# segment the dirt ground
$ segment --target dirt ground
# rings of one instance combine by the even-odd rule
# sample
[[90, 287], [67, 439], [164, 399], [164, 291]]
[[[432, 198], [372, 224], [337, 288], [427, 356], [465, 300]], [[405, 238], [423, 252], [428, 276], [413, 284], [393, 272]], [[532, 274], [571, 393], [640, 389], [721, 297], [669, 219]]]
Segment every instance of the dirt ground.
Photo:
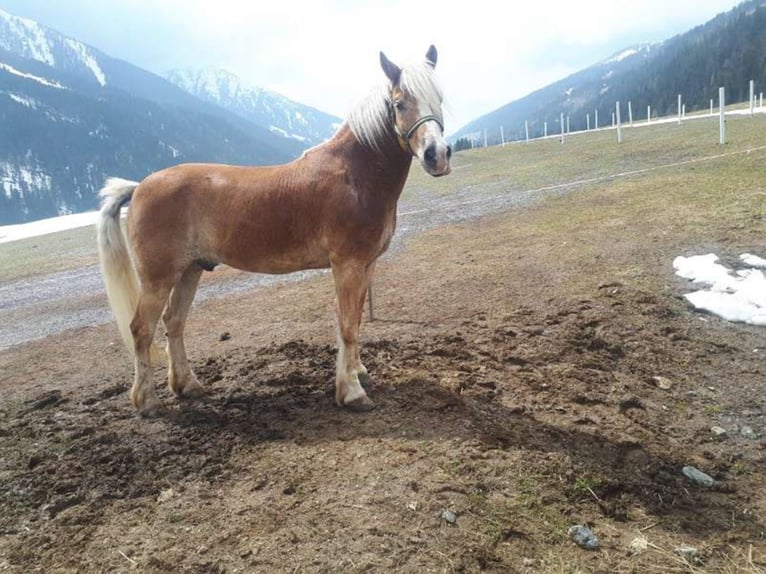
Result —
[[[417, 238], [380, 265], [375, 286], [376, 321], [363, 323], [363, 359], [372, 376], [370, 395], [378, 407], [369, 414], [352, 414], [333, 405], [334, 317], [330, 275], [199, 304], [191, 314], [187, 345], [194, 368], [209, 394], [199, 402], [179, 402], [165, 389], [163, 368], [155, 369], [166, 411], [155, 421], [137, 417], [126, 396], [133, 369], [112, 325], [79, 329], [0, 353], [0, 571], [25, 572], [761, 572], [766, 566], [766, 503], [764, 449], [766, 429], [766, 336], [763, 329], [731, 324], [692, 312], [680, 295], [689, 288], [672, 274], [672, 257], [713, 249], [730, 260], [743, 251], [766, 252], [763, 222], [735, 236], [719, 228], [707, 241], [675, 232], [663, 221], [645, 224], [613, 217], [557, 233], [540, 231], [540, 217], [566, 217], [573, 205], [599, 208], [607, 196], [582, 192], [539, 206], [439, 229]], [[597, 552], [578, 548], [566, 532], [574, 524], [588, 524], [601, 542]], [[680, 473], [685, 464], [695, 466], [719, 481], [713, 489], [694, 485]], [[715, 436], [710, 427], [722, 426], [727, 434]], [[446, 509], [456, 516], [453, 524], [442, 516]], [[741, 434], [748, 425], [757, 437]]]

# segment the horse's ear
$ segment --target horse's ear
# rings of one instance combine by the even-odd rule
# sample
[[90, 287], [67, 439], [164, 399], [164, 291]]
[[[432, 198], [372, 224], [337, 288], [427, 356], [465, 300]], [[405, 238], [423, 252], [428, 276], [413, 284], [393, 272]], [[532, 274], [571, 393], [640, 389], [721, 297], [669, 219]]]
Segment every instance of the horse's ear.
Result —
[[431, 45], [428, 50], [426, 54], [426, 58], [427, 62], [431, 65], [431, 67], [435, 68], [437, 61], [437, 50], [434, 45]]
[[401, 69], [387, 58], [381, 50], [380, 55], [380, 60], [381, 66], [384, 72], [391, 82], [392, 85], [394, 86], [398, 85], [400, 79], [401, 73]]

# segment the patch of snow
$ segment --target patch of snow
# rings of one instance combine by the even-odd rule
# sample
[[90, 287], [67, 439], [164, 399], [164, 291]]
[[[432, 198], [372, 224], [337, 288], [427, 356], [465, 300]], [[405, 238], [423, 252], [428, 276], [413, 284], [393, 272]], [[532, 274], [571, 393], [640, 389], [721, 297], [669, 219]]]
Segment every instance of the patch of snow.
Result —
[[67, 215], [21, 224], [0, 226], [0, 243], [4, 243], [37, 236], [93, 225], [97, 222], [99, 213], [98, 211], [91, 211], [89, 212]]
[[0, 62], [0, 69], [17, 76], [34, 81], [43, 85], [59, 89], [67, 89], [58, 82], [23, 72], [22, 72], [7, 64]]
[[65, 38], [65, 43], [77, 56], [84, 65], [91, 71], [98, 82], [102, 86], [106, 85], [106, 77], [99, 65], [96, 59], [87, 47], [83, 44], [69, 38]]
[[162, 141], [160, 141], [159, 144], [162, 148], [167, 149], [171, 153], [173, 158], [177, 158], [181, 156], [181, 154], [180, 150], [179, 150], [173, 146]]
[[600, 95], [602, 95], [609, 91], [609, 86], [603, 86], [600, 91]]
[[766, 326], [766, 277], [763, 272], [755, 267], [766, 267], [766, 260], [749, 254], [743, 254], [740, 258], [748, 267], [735, 273], [718, 262], [718, 257], [711, 253], [705, 255], [686, 257], [679, 256], [672, 262], [677, 274], [707, 288], [684, 295], [686, 299], [696, 308], [710, 312], [727, 320], [755, 325]]
[[29, 189], [38, 190], [50, 190], [52, 182], [51, 176], [39, 169], [30, 166], [18, 165], [5, 162], [0, 164], [0, 186], [8, 199], [15, 193], [20, 196], [23, 196], [24, 191]]
[[570, 88], [566, 90], [565, 89], [564, 94], [568, 97], [570, 97], [574, 88]]
[[30, 99], [8, 92], [7, 94], [10, 98], [12, 100], [26, 107], [33, 109], [37, 109], [37, 104], [35, 100]]
[[308, 138], [297, 134], [293, 134], [289, 133], [283, 129], [276, 126], [269, 126], [269, 131], [287, 138], [295, 139], [295, 140], [303, 142], [308, 141]]
[[740, 255], [740, 259], [747, 265], [751, 267], [766, 268], [766, 259], [747, 253]]
[[0, 19], [6, 23], [11, 34], [5, 38], [0, 34], [0, 47], [13, 52], [12, 46], [9, 42], [15, 39], [21, 42], [22, 46], [21, 55], [47, 64], [51, 66], [55, 66], [55, 59], [44, 28], [34, 21], [12, 15], [0, 9]]
[[625, 50], [606, 60], [604, 63], [620, 62], [629, 57], [639, 52], [638, 48], [629, 48]]

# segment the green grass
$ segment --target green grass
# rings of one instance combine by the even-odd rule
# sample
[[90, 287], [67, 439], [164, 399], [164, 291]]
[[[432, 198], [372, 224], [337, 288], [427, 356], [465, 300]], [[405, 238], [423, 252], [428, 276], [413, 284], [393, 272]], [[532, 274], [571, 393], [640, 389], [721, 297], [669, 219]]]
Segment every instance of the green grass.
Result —
[[454, 156], [452, 175], [435, 182], [414, 165], [403, 199], [424, 191], [442, 194], [449, 194], [472, 186], [476, 193], [507, 191], [526, 191], [569, 182], [592, 179], [627, 172], [662, 166], [766, 145], [766, 115], [758, 114], [753, 117], [733, 116], [727, 119], [727, 145], [718, 145], [718, 117], [683, 122], [680, 126], [674, 123], [623, 128], [623, 144], [616, 144], [616, 130], [595, 131], [567, 136], [564, 145], [555, 138], [461, 151]]
[[33, 276], [79, 268], [97, 263], [96, 241], [95, 230], [93, 226], [86, 227], [0, 244], [0, 285]]
[[[765, 150], [674, 167], [663, 167], [766, 145], [766, 115], [757, 113], [754, 117], [732, 116], [727, 119], [728, 144], [718, 145], [718, 117], [684, 122], [625, 128], [623, 144], [616, 144], [616, 130], [595, 131], [568, 136], [564, 145], [554, 138], [458, 152], [454, 157], [452, 175], [434, 180], [415, 164], [402, 199], [428, 205], [428, 197], [447, 197], [460, 192], [462, 198], [487, 196], [516, 191], [533, 191], [552, 186], [597, 179], [593, 184], [577, 183], [576, 188], [635, 185], [636, 193], [627, 196], [627, 202], [638, 202], [632, 207], [639, 216], [650, 217], [680, 201], [675, 207], [684, 211], [683, 225], [703, 226], [713, 210], [725, 210], [742, 221], [764, 222], [766, 208], [754, 208], [755, 204], [766, 205], [765, 197], [753, 197], [766, 189], [766, 177], [761, 176], [766, 160]], [[0, 245], [0, 284], [38, 275], [77, 268], [97, 262], [94, 232], [92, 226]], [[648, 169], [655, 170], [647, 173], [615, 177], [619, 174]], [[670, 185], [674, 186], [672, 197], [662, 192]], [[678, 173], [684, 173], [683, 185], [678, 185]], [[620, 195], [621, 207], [625, 206], [626, 197]], [[754, 165], [762, 166], [758, 174], [753, 171]], [[669, 221], [670, 225], [678, 225], [681, 221]]]

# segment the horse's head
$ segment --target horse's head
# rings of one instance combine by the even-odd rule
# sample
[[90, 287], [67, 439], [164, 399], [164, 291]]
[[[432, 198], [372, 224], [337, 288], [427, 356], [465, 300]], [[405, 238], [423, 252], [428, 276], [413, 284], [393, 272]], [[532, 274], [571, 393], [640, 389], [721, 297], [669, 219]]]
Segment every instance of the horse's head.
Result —
[[433, 176], [441, 176], [450, 173], [451, 148], [445, 139], [443, 131], [442, 98], [441, 92], [433, 78], [433, 72], [437, 59], [437, 49], [432, 45], [428, 50], [426, 56], [426, 65], [421, 68], [401, 68], [394, 64], [381, 51], [380, 58], [382, 68], [390, 82], [390, 111], [394, 130], [401, 145], [408, 152], [418, 158], [425, 170]]

